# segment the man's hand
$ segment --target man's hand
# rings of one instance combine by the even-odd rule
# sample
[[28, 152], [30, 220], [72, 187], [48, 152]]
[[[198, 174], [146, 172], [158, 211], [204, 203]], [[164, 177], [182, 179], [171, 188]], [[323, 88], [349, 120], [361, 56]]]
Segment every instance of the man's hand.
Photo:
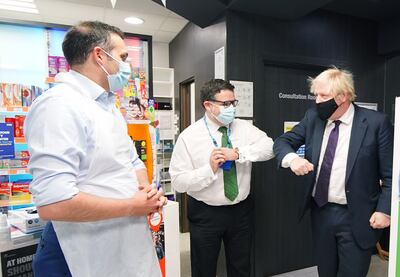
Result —
[[390, 224], [390, 216], [380, 212], [374, 212], [371, 217], [369, 221], [370, 221], [370, 226], [375, 229], [382, 229], [388, 227]]
[[238, 154], [236, 150], [231, 148], [220, 148], [221, 151], [225, 158], [225, 160], [234, 161], [238, 159]]
[[220, 165], [226, 161], [225, 156], [223, 152], [220, 148], [217, 148], [213, 150], [210, 157], [210, 165], [214, 173], [216, 173], [219, 168]]
[[290, 169], [291, 167], [292, 172], [299, 176], [305, 175], [312, 171], [313, 171], [314, 167], [308, 160], [299, 157], [292, 160], [290, 164]]
[[139, 190], [135, 195], [132, 200], [133, 202], [131, 215], [138, 216], [147, 215], [151, 213], [158, 212], [162, 209], [163, 206], [167, 204], [167, 200], [161, 187], [159, 190], [158, 190], [150, 185], [140, 185]]

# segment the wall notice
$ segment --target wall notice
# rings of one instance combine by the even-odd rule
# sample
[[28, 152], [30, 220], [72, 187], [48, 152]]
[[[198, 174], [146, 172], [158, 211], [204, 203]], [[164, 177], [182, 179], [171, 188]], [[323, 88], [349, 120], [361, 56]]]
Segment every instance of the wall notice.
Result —
[[33, 277], [32, 266], [32, 262], [35, 251], [36, 252], [37, 244], [8, 251], [1, 253], [1, 268], [2, 268], [1, 272], [3, 277]]

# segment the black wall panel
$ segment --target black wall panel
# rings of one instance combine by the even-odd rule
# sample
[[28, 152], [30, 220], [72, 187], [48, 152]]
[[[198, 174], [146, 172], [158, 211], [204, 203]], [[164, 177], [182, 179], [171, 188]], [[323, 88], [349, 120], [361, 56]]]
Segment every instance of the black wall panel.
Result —
[[[226, 18], [202, 30], [190, 22], [170, 44], [170, 66], [175, 69], [175, 84], [176, 108], [179, 108], [179, 95], [178, 84], [194, 76], [196, 87], [196, 118], [204, 114], [199, 101], [199, 91], [202, 84], [214, 76], [214, 51], [222, 46], [226, 45], [226, 76], [228, 80], [254, 81], [254, 124], [264, 130], [274, 139], [283, 132], [283, 121], [300, 121], [306, 109], [314, 105], [314, 100], [308, 96], [307, 77], [316, 75], [332, 64], [353, 71], [358, 102], [378, 102], [378, 109], [392, 116], [394, 97], [400, 95], [400, 57], [385, 57], [378, 54], [378, 23], [372, 21], [321, 11], [304, 17], [298, 20], [288, 21], [277, 20], [244, 13], [228, 12]], [[304, 193], [302, 178], [294, 176], [287, 170], [278, 170], [275, 160], [254, 164], [253, 171], [252, 195], [255, 200], [255, 236], [253, 266], [253, 276], [268, 276], [310, 266], [312, 266], [311, 251], [312, 240], [309, 215], [307, 213], [302, 221], [298, 221], [299, 204]], [[306, 99], [292, 99], [281, 95], [299, 95]]]
[[226, 41], [226, 25], [225, 18], [208, 27], [203, 29], [189, 22], [185, 27], [171, 43], [169, 47], [170, 61], [170, 67], [175, 69], [174, 73], [175, 93], [175, 109], [179, 114], [179, 84], [184, 81], [194, 77], [196, 96], [196, 118], [200, 118], [203, 114], [203, 110], [199, 99], [201, 86], [207, 81], [214, 77], [214, 51], [225, 45]]

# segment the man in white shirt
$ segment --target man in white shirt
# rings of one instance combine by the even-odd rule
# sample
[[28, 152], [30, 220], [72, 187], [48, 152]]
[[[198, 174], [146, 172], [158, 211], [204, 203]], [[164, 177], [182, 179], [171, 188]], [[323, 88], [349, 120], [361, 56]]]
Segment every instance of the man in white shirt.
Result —
[[72, 71], [56, 75], [57, 85], [35, 100], [25, 121], [26, 138], [31, 156], [29, 167], [33, 177], [30, 187], [41, 218], [52, 221], [47, 224], [33, 262], [34, 276], [72, 276], [76, 277], [101, 276], [107, 277], [114, 276], [160, 277], [161, 275], [146, 216], [150, 213], [158, 211], [166, 202], [162, 192], [152, 188], [148, 184], [146, 169], [139, 159], [132, 142], [127, 133], [127, 126], [120, 112], [115, 107], [113, 91], [120, 89], [126, 84], [130, 76], [130, 65], [125, 62], [128, 55], [124, 41], [124, 35], [118, 28], [96, 21], [86, 21], [70, 29], [63, 40], [63, 51]]
[[269, 160], [274, 157], [272, 149], [273, 141], [262, 131], [247, 121], [235, 118], [235, 108], [238, 102], [235, 97], [233, 85], [223, 80], [213, 79], [205, 84], [201, 90], [201, 101], [205, 111], [204, 116], [181, 133], [176, 143], [172, 156], [169, 172], [171, 176], [173, 187], [179, 192], [185, 192], [189, 195], [188, 210], [188, 217], [190, 225], [191, 257], [192, 277], [207, 276], [216, 276], [217, 261], [222, 241], [224, 242], [228, 276], [250, 276], [250, 242], [252, 235], [251, 217], [252, 213], [252, 202], [249, 197], [252, 162]]
[[[314, 79], [310, 78], [310, 91], [316, 95], [316, 106], [307, 111], [302, 121], [291, 130], [275, 140], [274, 149], [279, 165], [285, 168], [289, 168], [297, 175], [306, 175], [304, 178], [308, 193], [304, 196], [303, 213], [311, 207], [314, 250], [314, 257], [320, 277], [334, 277], [338, 276], [365, 277], [368, 271], [372, 250], [380, 236], [381, 229], [390, 225], [393, 143], [393, 128], [387, 115], [360, 107], [353, 103], [356, 97], [353, 78], [350, 72], [333, 67], [324, 71]], [[295, 152], [300, 146], [305, 144], [305, 158], [299, 157]]]

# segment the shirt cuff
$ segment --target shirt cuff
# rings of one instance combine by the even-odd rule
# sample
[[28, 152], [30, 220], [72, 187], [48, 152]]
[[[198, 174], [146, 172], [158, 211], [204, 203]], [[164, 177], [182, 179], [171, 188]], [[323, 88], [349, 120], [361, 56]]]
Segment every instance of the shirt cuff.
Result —
[[132, 163], [132, 167], [133, 166], [135, 170], [145, 169], [146, 168], [143, 162], [140, 158], [137, 157]]
[[295, 153], [288, 153], [282, 160], [281, 166], [284, 168], [289, 168], [291, 163], [295, 158], [299, 158], [299, 156]]
[[239, 157], [236, 161], [236, 162], [241, 163], [243, 163], [247, 161], [246, 156], [246, 154], [243, 148], [236, 147], [236, 151], [238, 152], [239, 156]]

